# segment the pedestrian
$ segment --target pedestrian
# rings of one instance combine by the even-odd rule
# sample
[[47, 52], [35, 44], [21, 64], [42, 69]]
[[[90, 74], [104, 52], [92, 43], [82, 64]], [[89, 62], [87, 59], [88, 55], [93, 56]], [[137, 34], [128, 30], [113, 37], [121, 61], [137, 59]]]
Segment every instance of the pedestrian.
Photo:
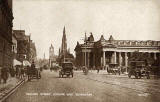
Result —
[[27, 71], [28, 81], [32, 80], [31, 79], [31, 67], [29, 66], [27, 66]]
[[32, 75], [36, 74], [36, 71], [34, 61], [33, 61], [31, 65], [31, 74], [30, 72], [31, 76], [32, 77], [34, 76]]
[[23, 66], [21, 66], [20, 71], [20, 79], [24, 79], [24, 70]]
[[97, 73], [99, 73], [100, 67], [97, 67]]
[[6, 83], [8, 78], [8, 72], [7, 68], [5, 68], [3, 67], [1, 71], [1, 76], [3, 80], [3, 83]]
[[16, 67], [16, 77], [19, 77], [19, 67], [18, 66], [14, 66]]

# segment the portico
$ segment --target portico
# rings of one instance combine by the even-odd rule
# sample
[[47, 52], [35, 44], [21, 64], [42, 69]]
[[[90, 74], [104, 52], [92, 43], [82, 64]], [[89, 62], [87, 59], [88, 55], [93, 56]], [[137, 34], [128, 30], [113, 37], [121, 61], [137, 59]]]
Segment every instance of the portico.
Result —
[[[109, 40], [105, 40], [103, 36], [103, 34], [100, 39], [97, 41], [93, 41], [88, 40], [86, 44], [87, 45], [81, 44], [78, 43], [78, 44], [75, 49], [76, 52], [81, 52], [79, 53], [80, 55], [78, 56], [82, 57], [81, 60], [80, 60], [76, 62], [80, 63], [82, 59], [84, 63], [79, 66], [84, 66], [86, 60], [86, 66], [90, 68], [97, 67], [103, 67], [110, 64], [117, 64], [120, 66], [128, 68], [128, 60], [131, 56], [133, 52], [138, 52], [147, 54], [151, 57], [155, 59], [155, 60], [160, 59], [160, 41], [145, 41], [127, 40], [114, 40], [112, 36], [110, 36]], [[76, 58], [77, 61], [79, 59], [77, 55]], [[87, 38], [90, 39], [90, 37], [93, 37], [93, 35]], [[86, 54], [86, 59], [85, 56], [85, 52]]]

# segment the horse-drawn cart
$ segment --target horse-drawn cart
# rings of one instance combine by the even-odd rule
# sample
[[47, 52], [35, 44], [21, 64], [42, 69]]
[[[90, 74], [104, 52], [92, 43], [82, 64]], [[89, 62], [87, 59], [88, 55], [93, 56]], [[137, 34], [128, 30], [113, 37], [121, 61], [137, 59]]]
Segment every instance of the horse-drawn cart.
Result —
[[35, 69], [32, 73], [32, 78], [35, 79], [40, 79], [41, 77], [40, 68], [35, 68]]
[[35, 79], [40, 79], [41, 77], [41, 73], [40, 68], [35, 67], [37, 68], [32, 68], [28, 67], [28, 80]]

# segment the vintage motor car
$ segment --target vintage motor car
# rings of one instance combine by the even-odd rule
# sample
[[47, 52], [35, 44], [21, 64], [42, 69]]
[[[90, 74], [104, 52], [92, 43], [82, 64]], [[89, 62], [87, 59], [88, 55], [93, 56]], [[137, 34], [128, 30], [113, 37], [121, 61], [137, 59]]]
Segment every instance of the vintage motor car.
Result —
[[143, 77], [147, 77], [145, 78], [150, 79], [150, 71], [148, 70], [148, 66], [145, 65], [145, 61], [130, 61], [129, 64], [129, 71], [128, 76], [130, 79], [132, 75], [135, 76], [136, 79]]
[[63, 61], [62, 66], [59, 72], [59, 77], [64, 77], [65, 74], [68, 78], [69, 76], [73, 77], [73, 66], [72, 62], [64, 62]]
[[110, 63], [107, 69], [107, 72], [109, 73], [116, 74], [114, 75], [119, 74], [120, 76], [120, 67], [119, 69], [118, 64]]

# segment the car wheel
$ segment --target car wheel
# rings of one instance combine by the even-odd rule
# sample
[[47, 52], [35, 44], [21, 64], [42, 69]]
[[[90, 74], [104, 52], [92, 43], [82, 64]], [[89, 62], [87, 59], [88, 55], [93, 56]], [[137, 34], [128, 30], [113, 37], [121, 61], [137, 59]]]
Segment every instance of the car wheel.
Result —
[[150, 75], [147, 73], [146, 77], [147, 75], [147, 79], [150, 79]]
[[136, 73], [135, 76], [136, 79], [138, 79], [138, 73]]

